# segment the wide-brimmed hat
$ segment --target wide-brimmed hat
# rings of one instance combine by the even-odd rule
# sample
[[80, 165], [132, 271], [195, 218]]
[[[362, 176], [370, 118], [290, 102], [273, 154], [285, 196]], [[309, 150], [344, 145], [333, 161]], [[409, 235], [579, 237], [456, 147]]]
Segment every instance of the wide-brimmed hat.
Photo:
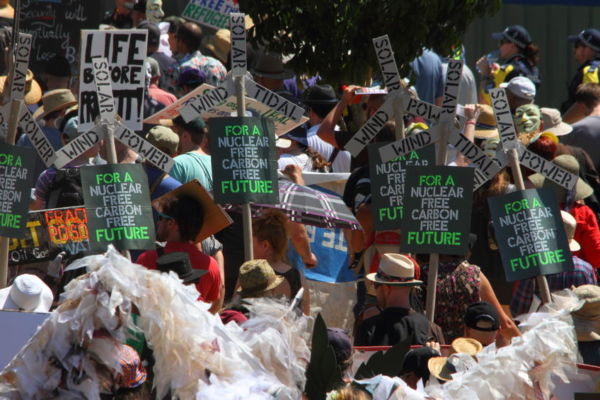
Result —
[[245, 262], [240, 268], [239, 273], [239, 281], [240, 287], [238, 291], [242, 297], [259, 297], [278, 286], [285, 279], [281, 276], [278, 276], [268, 262], [264, 259], [256, 259]]
[[540, 109], [542, 117], [544, 131], [548, 131], [552, 133], [557, 136], [561, 136], [569, 134], [573, 130], [572, 126], [562, 121], [562, 118], [559, 110], [554, 108], [542, 107]]
[[595, 285], [582, 285], [573, 289], [574, 293], [579, 299], [585, 301], [582, 305], [571, 312], [574, 322], [577, 340], [586, 342], [591, 341], [596, 341], [600, 340], [600, 287]]
[[422, 284], [422, 281], [414, 279], [415, 273], [415, 266], [413, 261], [405, 255], [392, 253], [382, 254], [377, 273], [369, 273], [366, 278], [373, 282], [386, 285], [399, 286], [414, 286]]
[[219, 29], [216, 33], [209, 38], [206, 46], [213, 54], [216, 58], [224, 64], [226, 64], [228, 60], [230, 49], [231, 51], [231, 32], [227, 29]]
[[168, 127], [157, 125], [149, 130], [145, 137], [149, 142], [160, 150], [167, 154], [171, 155], [176, 154], [179, 142], [179, 137], [173, 130]]
[[470, 356], [474, 357], [483, 349], [483, 345], [476, 339], [463, 337], [459, 337], [454, 340], [451, 344], [451, 352], [452, 354], [456, 353], [460, 353], [467, 354]]
[[480, 104], [481, 111], [477, 120], [475, 127], [475, 133], [474, 131], [475, 138], [482, 139], [488, 139], [500, 137], [497, 128], [495, 115], [491, 106], [486, 104]]
[[46, 92], [42, 97], [42, 106], [37, 109], [33, 114], [33, 119], [40, 119], [53, 112], [68, 108], [78, 103], [73, 93], [68, 89], [56, 89]]
[[308, 88], [303, 92], [302, 97], [302, 103], [309, 105], [333, 105], [337, 104], [338, 100], [335, 91], [331, 85], [315, 85]]
[[164, 272], [172, 271], [176, 273], [183, 282], [185, 284], [197, 282], [202, 276], [208, 272], [207, 270], [193, 269], [191, 263], [188, 253], [184, 252], [173, 252], [171, 253], [165, 254], [159, 257], [156, 262], [156, 266], [159, 271]]
[[467, 338], [456, 338], [451, 345], [451, 354], [447, 357], [433, 357], [428, 360], [428, 367], [430, 374], [442, 381], [447, 381], [452, 380], [452, 374], [468, 370], [477, 364], [475, 356], [483, 349], [482, 344], [475, 339]]
[[[565, 202], [567, 190], [561, 186], [546, 178], [542, 175], [538, 173], [529, 176], [528, 178], [537, 188], [548, 187], [553, 188], [557, 195], [559, 202]], [[576, 158], [571, 155], [560, 155], [551, 160], [557, 165], [578, 177], [580, 167]], [[574, 200], [576, 201], [585, 199], [593, 194], [593, 188], [581, 179], [578, 179], [575, 188], [575, 195]]]
[[[39, 102], [42, 96], [42, 90], [39, 84], [33, 77], [33, 72], [28, 69], [26, 75], [25, 93], [24, 100], [25, 104], [29, 105], [36, 104]], [[0, 94], [3, 94], [4, 88], [8, 76], [4, 75], [0, 77]], [[10, 86], [5, 89], [10, 90]]]
[[573, 252], [578, 252], [581, 248], [580, 244], [574, 239], [575, 230], [576, 230], [577, 223], [574, 217], [570, 213], [561, 210], [561, 215], [566, 236], [569, 243], [569, 249]]
[[294, 75], [293, 71], [285, 68], [283, 62], [281, 54], [269, 52], [261, 52], [256, 56], [256, 60], [251, 70], [252, 74], [255, 76], [280, 80], [291, 79]]
[[511, 25], [513, 26], [506, 27], [504, 31], [500, 32], [492, 33], [492, 38], [496, 40], [507, 40], [517, 45], [518, 47], [523, 48], [527, 47], [532, 41], [531, 37], [528, 32], [523, 26], [519, 25]]
[[29, 274], [22, 274], [15, 278], [12, 285], [0, 290], [0, 309], [9, 310], [21, 310], [31, 312], [48, 312], [51, 308], [54, 296], [51, 290], [40, 278], [35, 275]]

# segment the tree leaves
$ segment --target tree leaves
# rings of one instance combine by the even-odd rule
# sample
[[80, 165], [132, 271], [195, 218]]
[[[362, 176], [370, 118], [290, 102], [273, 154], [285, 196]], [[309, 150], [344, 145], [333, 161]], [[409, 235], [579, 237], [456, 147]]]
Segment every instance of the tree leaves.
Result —
[[399, 376], [400, 372], [401, 372], [404, 358], [410, 347], [410, 342], [408, 339], [393, 346], [384, 353], [383, 351], [379, 351], [372, 355], [366, 363], [362, 363], [355, 374], [354, 379], [357, 380], [368, 379], [381, 374], [387, 376], [392, 377]]

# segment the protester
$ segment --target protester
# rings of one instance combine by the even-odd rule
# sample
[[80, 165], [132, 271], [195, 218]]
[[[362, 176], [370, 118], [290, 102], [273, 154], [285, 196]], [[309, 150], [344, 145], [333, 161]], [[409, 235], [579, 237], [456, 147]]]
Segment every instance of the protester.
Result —
[[574, 289], [574, 293], [578, 298], [584, 302], [581, 306], [571, 311], [577, 337], [578, 348], [585, 364], [600, 366], [600, 288], [595, 284], [585, 284]]
[[286, 89], [284, 85], [284, 81], [293, 77], [293, 72], [285, 67], [282, 58], [281, 54], [263, 51], [259, 51], [254, 62], [251, 66], [250, 70], [255, 81], [259, 84], [290, 101], [294, 103], [298, 103], [299, 99]]
[[231, 38], [231, 32], [227, 29], [218, 29], [215, 34], [210, 36], [206, 45], [207, 50], [211, 52], [211, 56], [217, 59], [225, 66], [228, 71], [231, 67], [230, 62]]
[[425, 346], [418, 348], [409, 350], [406, 354], [403, 361], [402, 368], [401, 377], [411, 388], [416, 390], [420, 379], [424, 387], [427, 383], [430, 376], [430, 372], [428, 368], [428, 361], [433, 357], [441, 356], [440, 355], [439, 351], [429, 346]]
[[172, 94], [158, 87], [158, 83], [161, 77], [161, 73], [159, 65], [156, 59], [149, 57], [145, 60], [146, 66], [146, 73], [149, 78], [148, 96], [152, 99], [156, 101], [165, 107], [176, 102], [177, 98]]
[[41, 74], [41, 83], [44, 88], [44, 92], [51, 91], [57, 89], [70, 89], [71, 85], [72, 74], [71, 67], [68, 61], [64, 56], [56, 55], [48, 60]]
[[328, 343], [333, 348], [337, 364], [342, 374], [347, 381], [351, 379], [352, 357], [353, 353], [351, 340], [347, 333], [343, 330], [339, 328], [327, 328]]
[[536, 94], [537, 93], [535, 85], [529, 78], [522, 76], [513, 77], [508, 83], [504, 83], [499, 87], [505, 88], [510, 110], [514, 115], [517, 108], [521, 106], [532, 104], [534, 103]]
[[410, 66], [415, 77], [415, 81], [414, 85], [419, 98], [431, 104], [441, 105], [444, 87], [444, 77], [443, 73], [442, 60], [438, 54], [431, 50], [427, 49], [423, 49], [423, 53], [419, 56], [410, 62]]
[[133, 27], [133, 23], [131, 13], [135, 1], [127, 0], [115, 0], [115, 9], [111, 12], [112, 11], [107, 12], [102, 21], [102, 23], [113, 26], [118, 29], [128, 29]]
[[180, 115], [173, 120], [173, 131], [179, 136], [178, 156], [174, 159], [175, 163], [169, 174], [181, 183], [186, 183], [196, 178], [203, 186], [206, 190], [212, 190], [213, 184], [211, 158], [209, 152], [208, 139], [208, 135], [205, 123], [201, 118], [197, 118], [191, 121], [186, 123]]
[[541, 124], [541, 115], [539, 107], [533, 104], [528, 104], [517, 107], [514, 115], [515, 127], [517, 131], [518, 138], [521, 143], [526, 146], [535, 138], [540, 134]]
[[465, 315], [465, 326], [464, 337], [474, 339], [481, 343], [484, 347], [496, 342], [497, 335], [500, 328], [500, 320], [498, 312], [496, 310], [490, 303], [482, 301], [470, 304], [467, 309]]
[[241, 298], [272, 297], [274, 296], [273, 290], [279, 286], [285, 279], [282, 275], [277, 275], [266, 259], [255, 259], [243, 263], [239, 272], [239, 288], [237, 291]]

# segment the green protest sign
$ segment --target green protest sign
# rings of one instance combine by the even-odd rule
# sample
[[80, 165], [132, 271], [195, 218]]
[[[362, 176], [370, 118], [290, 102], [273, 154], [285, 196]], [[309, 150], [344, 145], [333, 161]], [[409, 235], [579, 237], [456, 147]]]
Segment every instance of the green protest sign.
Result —
[[34, 182], [33, 170], [35, 166], [35, 151], [30, 148], [21, 147], [5, 144], [0, 144], [0, 236], [15, 238], [23, 238], [26, 234], [27, 215], [31, 196], [31, 192]]
[[273, 123], [269, 119], [252, 117], [224, 117], [208, 119], [209, 130], [211, 135], [210, 146], [213, 176], [213, 181], [219, 183], [214, 185], [213, 189], [215, 201], [220, 204], [241, 204], [255, 202], [266, 204], [275, 204], [279, 202], [277, 178], [277, 164], [274, 145], [275, 139]]
[[105, 251], [108, 245], [113, 244], [118, 250], [133, 249], [151, 249], [155, 247], [155, 235], [147, 176], [141, 164], [111, 164], [107, 165], [80, 168], [85, 206], [87, 211], [90, 247], [92, 251]]
[[400, 228], [400, 221], [402, 217], [404, 184], [406, 171], [407, 166], [431, 166], [435, 164], [435, 146], [431, 145], [396, 158], [386, 163], [382, 162], [380, 157], [379, 148], [389, 143], [373, 143], [368, 145], [369, 163], [371, 182], [372, 203], [371, 204], [374, 226], [376, 230], [391, 230]]
[[547, 275], [573, 270], [573, 263], [560, 212], [553, 190], [549, 188], [543, 189], [530, 189], [488, 199], [497, 244], [498, 244], [507, 281], [512, 281], [530, 278], [540, 275]]
[[442, 166], [420, 167], [408, 166], [406, 170], [406, 174], [404, 198], [404, 215], [401, 221], [401, 252], [453, 254], [461, 255], [467, 253], [469, 240], [474, 172], [473, 168], [463, 167], [448, 167]]

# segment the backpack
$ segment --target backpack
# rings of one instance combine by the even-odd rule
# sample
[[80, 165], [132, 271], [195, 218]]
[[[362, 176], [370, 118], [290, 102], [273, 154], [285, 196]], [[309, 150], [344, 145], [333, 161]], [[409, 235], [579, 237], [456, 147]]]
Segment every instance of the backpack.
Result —
[[67, 168], [57, 170], [56, 174], [48, 190], [48, 195], [46, 205], [47, 209], [76, 206], [80, 206], [84, 204], [80, 171], [78, 168]]

